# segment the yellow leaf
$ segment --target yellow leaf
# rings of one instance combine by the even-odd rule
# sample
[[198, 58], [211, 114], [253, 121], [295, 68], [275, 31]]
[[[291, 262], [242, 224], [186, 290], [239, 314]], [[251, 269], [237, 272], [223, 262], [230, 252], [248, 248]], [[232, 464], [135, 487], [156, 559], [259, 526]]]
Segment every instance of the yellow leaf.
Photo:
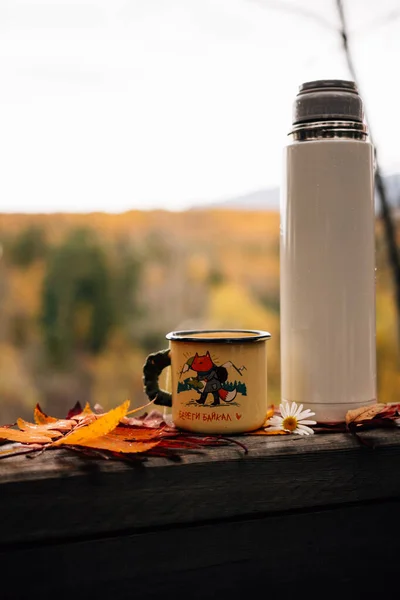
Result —
[[268, 427], [269, 425], [269, 421], [274, 415], [275, 409], [274, 405], [272, 405], [268, 408], [267, 413], [265, 419], [265, 421], [262, 427]]
[[52, 442], [51, 437], [46, 434], [42, 433], [41, 434], [28, 431], [22, 431], [5, 427], [0, 427], [0, 439], [24, 443], [31, 443], [46, 444]]
[[90, 406], [89, 402], [86, 402], [85, 406], [82, 412], [82, 414], [92, 414], [93, 412]]
[[84, 426], [79, 426], [62, 438], [54, 442], [54, 447], [62, 444], [75, 445], [80, 445], [84, 444], [88, 441], [105, 435], [115, 429], [119, 422], [127, 413], [129, 407], [130, 401], [128, 400], [121, 405], [111, 410], [98, 418], [89, 424]]
[[275, 408], [274, 405], [272, 405], [268, 408], [266, 418], [267, 420], [273, 417], [274, 415]]
[[53, 422], [57, 421], [57, 419], [53, 417], [51, 417], [45, 414], [41, 409], [39, 405], [40, 404], [37, 404], [34, 410], [34, 419], [35, 423], [39, 425]]

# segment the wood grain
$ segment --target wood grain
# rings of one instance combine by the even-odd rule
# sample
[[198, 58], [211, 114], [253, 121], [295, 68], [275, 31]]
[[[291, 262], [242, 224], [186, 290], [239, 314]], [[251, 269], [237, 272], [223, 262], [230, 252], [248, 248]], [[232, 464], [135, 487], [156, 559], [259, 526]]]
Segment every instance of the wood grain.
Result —
[[[357, 506], [341, 506], [324, 510], [271, 515], [253, 519], [184, 527], [78, 542], [46, 544], [26, 548], [5, 549], [0, 555], [1, 571], [9, 577], [2, 577], [2, 598], [31, 599], [51, 597], [64, 598], [100, 598], [152, 600], [158, 598], [225, 599], [266, 597], [271, 598], [307, 597], [329, 599], [379, 598], [397, 572], [397, 563], [400, 552], [400, 538], [396, 527], [400, 506], [396, 500]], [[16, 566], [23, 572], [23, 579], [10, 577]]]
[[307, 439], [296, 437], [272, 438], [242, 435], [239, 439], [249, 447], [247, 456], [236, 447], [210, 449], [203, 453], [187, 453], [179, 464], [162, 459], [151, 459], [144, 465], [133, 466], [109, 461], [89, 461], [62, 451], [53, 451], [32, 460], [24, 456], [3, 460], [0, 464], [0, 482], [1, 548], [34, 542], [73, 541], [158, 528], [242, 519], [300, 510], [316, 510], [349, 504], [400, 498], [400, 431], [378, 431], [362, 434], [376, 442], [375, 449], [362, 446], [349, 434], [316, 435]]

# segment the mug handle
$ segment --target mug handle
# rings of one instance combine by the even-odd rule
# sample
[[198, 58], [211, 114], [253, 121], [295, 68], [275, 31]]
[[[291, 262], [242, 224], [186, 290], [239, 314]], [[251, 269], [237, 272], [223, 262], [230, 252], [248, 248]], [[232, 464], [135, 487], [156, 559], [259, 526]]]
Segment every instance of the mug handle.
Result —
[[155, 399], [155, 404], [163, 406], [172, 407], [172, 394], [159, 388], [158, 379], [163, 369], [171, 365], [170, 349], [168, 348], [151, 354], [146, 359], [146, 361], [143, 367], [143, 376], [144, 390], [151, 402]]

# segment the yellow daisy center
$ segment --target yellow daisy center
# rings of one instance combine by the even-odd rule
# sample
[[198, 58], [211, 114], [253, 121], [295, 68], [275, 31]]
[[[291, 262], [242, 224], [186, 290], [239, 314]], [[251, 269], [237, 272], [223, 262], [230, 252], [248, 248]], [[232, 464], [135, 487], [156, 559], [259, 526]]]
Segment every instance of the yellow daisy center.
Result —
[[285, 430], [292, 432], [297, 428], [298, 421], [297, 421], [296, 417], [292, 416], [287, 416], [287, 417], [283, 419], [282, 426]]

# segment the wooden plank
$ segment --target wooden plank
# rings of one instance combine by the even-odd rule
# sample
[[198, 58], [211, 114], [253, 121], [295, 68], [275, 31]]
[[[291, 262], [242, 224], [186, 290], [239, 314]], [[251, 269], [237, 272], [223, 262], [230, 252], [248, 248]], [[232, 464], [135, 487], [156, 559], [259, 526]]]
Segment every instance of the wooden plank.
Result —
[[[396, 525], [400, 508], [400, 501], [371, 503], [363, 506], [339, 507], [316, 512], [308, 511], [208, 525], [172, 528], [164, 531], [142, 533], [111, 538], [61, 544], [57, 543], [40, 545], [31, 548], [5, 549], [0, 555], [2, 570], [2, 597], [18, 600], [52, 597], [63, 598], [100, 598], [152, 600], [156, 598], [253, 598], [262, 594], [270, 598], [286, 598], [295, 594], [300, 596], [347, 599], [379, 597], [397, 572], [400, 541]], [[3, 576], [14, 573], [16, 564], [24, 579]]]
[[[240, 442], [248, 448], [249, 452], [248, 456], [243, 457], [243, 451], [235, 445], [215, 448], [209, 447], [203, 451], [189, 451], [185, 453], [180, 453], [182, 457], [179, 464], [161, 458], [149, 458], [145, 465], [146, 469], [169, 466], [175, 468], [189, 464], [223, 462], [233, 460], [259, 458], [279, 459], [285, 456], [300, 455], [311, 455], [322, 452], [330, 452], [361, 451], [367, 449], [358, 443], [351, 434], [321, 434], [308, 437], [296, 436], [232, 436], [232, 439]], [[114, 473], [132, 471], [132, 466], [124, 462], [100, 460], [96, 461], [80, 457], [75, 453], [64, 450], [49, 451], [34, 459], [24, 455], [6, 459], [0, 460], [0, 485], [6, 483], [55, 478], [74, 477], [95, 472]], [[362, 432], [360, 437], [375, 444], [376, 448], [395, 447], [400, 445], [400, 428], [392, 430], [379, 429], [381, 430]]]
[[118, 535], [122, 532], [181, 524], [220, 521], [294, 510], [400, 497], [400, 430], [368, 433], [367, 437], [376, 439], [376, 449], [361, 447], [352, 436], [343, 434], [327, 434], [305, 439], [296, 437], [273, 439], [248, 436], [239, 438], [249, 446], [249, 454], [245, 456], [234, 447], [208, 450], [203, 454], [187, 454], [179, 465], [162, 459], [150, 460], [147, 466], [133, 467], [123, 464], [104, 461], [90, 461], [58, 451], [33, 460], [21, 457], [0, 462], [0, 486], [1, 544], [61, 539], [80, 539], [95, 535]]

